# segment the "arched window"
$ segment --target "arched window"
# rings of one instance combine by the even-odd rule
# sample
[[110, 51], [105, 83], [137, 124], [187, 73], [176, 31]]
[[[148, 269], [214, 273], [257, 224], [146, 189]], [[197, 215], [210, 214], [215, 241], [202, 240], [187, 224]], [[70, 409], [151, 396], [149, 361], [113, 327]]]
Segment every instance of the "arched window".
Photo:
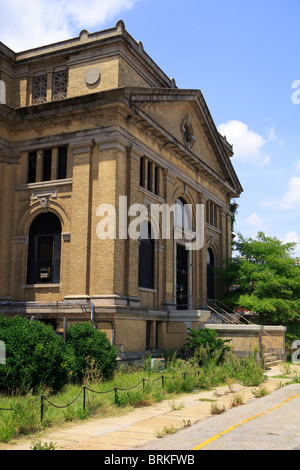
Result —
[[155, 245], [154, 240], [151, 236], [151, 225], [148, 221], [144, 221], [142, 225], [141, 230], [141, 235], [139, 247], [139, 287], [154, 289], [154, 265]]
[[190, 209], [190, 207], [183, 198], [180, 198], [176, 200], [175, 205], [175, 227], [180, 228], [184, 230], [188, 230], [192, 231], [192, 215]]
[[46, 283], [60, 283], [60, 277], [61, 245], [61, 224], [57, 216], [52, 213], [43, 213], [36, 217], [30, 228], [29, 237], [27, 273], [27, 284]]

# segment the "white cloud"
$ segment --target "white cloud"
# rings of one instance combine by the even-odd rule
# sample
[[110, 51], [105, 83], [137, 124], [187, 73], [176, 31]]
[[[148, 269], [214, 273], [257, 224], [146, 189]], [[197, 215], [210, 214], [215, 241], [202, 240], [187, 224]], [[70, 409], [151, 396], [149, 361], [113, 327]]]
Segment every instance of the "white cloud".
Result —
[[280, 203], [280, 207], [286, 209], [290, 209], [294, 207], [298, 204], [300, 203], [300, 177], [292, 177], [289, 182], [289, 187], [288, 191], [284, 194], [282, 201]]
[[294, 169], [297, 171], [300, 171], [300, 158], [295, 165]]
[[[270, 157], [263, 151], [266, 141], [262, 136], [248, 128], [248, 126], [240, 121], [234, 120], [222, 124], [218, 127], [218, 131], [224, 136], [226, 136], [227, 140], [233, 145], [234, 154], [236, 158], [243, 162], [251, 163], [257, 166], [264, 166], [269, 163]], [[275, 131], [272, 132], [271, 138], [275, 138]]]
[[115, 15], [120, 14], [124, 11], [132, 8], [138, 0], [33, 0], [28, 1], [20, 0], [0, 0], [0, 29], [1, 33], [0, 40], [9, 47], [16, 51], [16, 52], [66, 39], [78, 35], [81, 30], [90, 28], [98, 30], [108, 21], [112, 20]]
[[296, 243], [295, 251], [294, 254], [299, 257], [300, 253], [300, 236], [294, 231], [289, 231], [282, 240], [284, 244], [289, 243]]
[[263, 231], [267, 228], [266, 227], [263, 221], [259, 215], [255, 212], [251, 214], [246, 220], [247, 225], [256, 230], [257, 231]]
[[[266, 207], [275, 209], [286, 210], [293, 209], [300, 204], [300, 177], [292, 177], [288, 184], [288, 189], [283, 195], [281, 199], [277, 199], [266, 201], [260, 204], [262, 207]], [[300, 171], [300, 164], [299, 169]]]
[[280, 139], [276, 133], [275, 128], [272, 126], [269, 131], [268, 139], [266, 140], [270, 141], [274, 141], [279, 143], [280, 147], [283, 147], [284, 145], [284, 141]]

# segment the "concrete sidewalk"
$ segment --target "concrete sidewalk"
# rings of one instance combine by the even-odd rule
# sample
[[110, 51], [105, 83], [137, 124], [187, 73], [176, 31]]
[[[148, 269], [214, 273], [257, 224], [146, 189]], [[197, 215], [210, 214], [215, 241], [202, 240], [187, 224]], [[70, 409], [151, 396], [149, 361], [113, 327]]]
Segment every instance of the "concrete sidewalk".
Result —
[[[0, 445], [0, 450], [30, 450], [33, 441], [39, 441], [43, 444], [53, 442], [58, 450], [133, 450], [148, 443], [163, 433], [164, 428], [170, 431], [182, 429], [211, 416], [211, 400], [215, 400], [220, 405], [224, 405], [229, 408], [235, 395], [242, 396], [244, 404], [256, 399], [252, 393], [253, 387], [244, 387], [239, 384], [234, 384], [231, 392], [227, 386], [217, 387], [212, 391], [197, 392], [176, 398], [176, 400], [166, 400], [155, 405], [137, 409], [126, 415], [117, 417], [98, 419], [89, 419], [86, 423], [80, 424], [67, 425], [59, 429], [46, 431], [42, 435], [20, 440], [14, 444]], [[270, 393], [291, 379], [279, 379], [274, 377], [281, 374], [280, 365], [271, 368], [265, 373], [269, 378], [263, 385]]]

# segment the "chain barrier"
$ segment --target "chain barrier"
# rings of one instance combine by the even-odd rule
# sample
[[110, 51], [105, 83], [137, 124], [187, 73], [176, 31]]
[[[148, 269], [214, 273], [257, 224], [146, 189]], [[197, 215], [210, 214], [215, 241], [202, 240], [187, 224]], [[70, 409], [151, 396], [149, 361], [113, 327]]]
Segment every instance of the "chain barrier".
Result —
[[[86, 391], [93, 393], [101, 394], [105, 394], [115, 392], [115, 404], [119, 403], [118, 402], [118, 391], [130, 391], [136, 388], [143, 383], [143, 392], [145, 391], [145, 382], [152, 382], [152, 384], [161, 380], [162, 390], [163, 395], [165, 395], [165, 379], [172, 380], [180, 377], [169, 377], [162, 375], [154, 380], [144, 378], [137, 384], [132, 387], [128, 388], [123, 388], [115, 387], [107, 391], [97, 391], [85, 386], [84, 386], [74, 400], [66, 405], [57, 405], [51, 402], [45, 395], [41, 395], [40, 398], [36, 399], [33, 403], [35, 403], [40, 400], [40, 411], [41, 421], [43, 423], [44, 415], [45, 401], [51, 406], [55, 408], [62, 409], [67, 408], [76, 402], [83, 393], [83, 410], [87, 409], [86, 408]], [[14, 408], [0, 408], [0, 411], [14, 411]], [[184, 379], [185, 381], [187, 373], [182, 373]]]

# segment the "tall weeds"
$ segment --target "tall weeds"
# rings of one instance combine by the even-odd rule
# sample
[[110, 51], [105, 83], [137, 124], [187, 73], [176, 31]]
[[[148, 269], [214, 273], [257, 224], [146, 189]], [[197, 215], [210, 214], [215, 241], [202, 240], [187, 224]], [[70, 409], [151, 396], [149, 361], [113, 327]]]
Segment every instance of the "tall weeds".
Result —
[[[91, 416], [110, 416], [124, 413], [135, 407], [147, 406], [165, 399], [169, 400], [181, 394], [212, 389], [219, 385], [235, 381], [250, 387], [258, 386], [264, 382], [263, 371], [253, 355], [245, 359], [238, 359], [227, 352], [222, 364], [219, 364], [218, 350], [210, 354], [202, 345], [191, 358], [185, 360], [177, 358], [176, 352], [169, 358], [165, 371], [156, 370], [151, 367], [151, 356], [146, 360], [143, 367], [129, 368], [119, 367], [112, 380], [104, 380], [98, 376], [92, 363], [86, 371], [84, 383], [88, 388], [86, 392], [86, 407], [84, 411], [80, 385], [68, 384], [63, 391], [55, 395], [50, 395], [51, 402], [59, 407], [71, 403], [79, 395], [78, 401], [63, 410], [45, 403], [44, 420], [42, 425], [40, 418], [40, 397], [29, 394], [25, 396], [0, 396], [0, 408], [12, 408], [14, 411], [0, 411], [0, 442], [8, 442], [12, 439], [22, 435], [32, 434], [48, 426], [58, 425], [63, 422], [86, 419]], [[161, 375], [164, 375], [164, 390], [162, 386]], [[47, 395], [47, 391], [41, 389], [40, 393]], [[200, 358], [202, 366], [198, 367]], [[115, 388], [119, 389], [114, 393]]]

